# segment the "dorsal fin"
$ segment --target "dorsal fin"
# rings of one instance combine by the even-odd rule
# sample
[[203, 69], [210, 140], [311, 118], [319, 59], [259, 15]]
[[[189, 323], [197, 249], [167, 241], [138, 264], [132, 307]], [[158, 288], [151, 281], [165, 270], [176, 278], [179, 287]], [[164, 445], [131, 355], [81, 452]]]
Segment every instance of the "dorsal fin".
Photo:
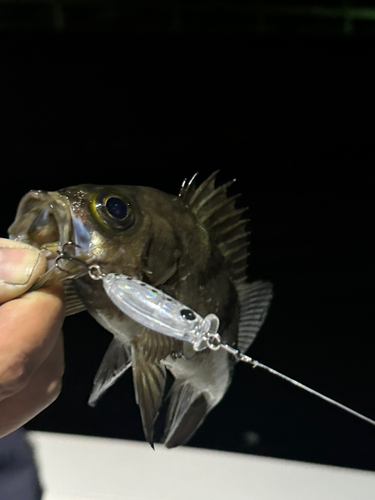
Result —
[[246, 277], [248, 250], [248, 242], [247, 238], [249, 234], [246, 230], [246, 224], [248, 220], [242, 218], [242, 214], [248, 208], [236, 209], [235, 202], [240, 195], [236, 195], [231, 197], [227, 197], [227, 189], [232, 185], [235, 180], [232, 180], [220, 186], [215, 187], [215, 183], [216, 177], [219, 171], [215, 171], [201, 184], [197, 188], [194, 182], [196, 175], [188, 182], [185, 180], [181, 188], [179, 195], [187, 206], [188, 205], [199, 221], [207, 230], [212, 238], [217, 244], [224, 258], [230, 269], [231, 276], [235, 283], [243, 281]]
[[188, 203], [190, 199], [195, 190], [195, 185], [194, 181], [198, 173], [195, 173], [189, 182], [186, 177], [181, 186], [180, 190], [179, 195], [185, 203]]

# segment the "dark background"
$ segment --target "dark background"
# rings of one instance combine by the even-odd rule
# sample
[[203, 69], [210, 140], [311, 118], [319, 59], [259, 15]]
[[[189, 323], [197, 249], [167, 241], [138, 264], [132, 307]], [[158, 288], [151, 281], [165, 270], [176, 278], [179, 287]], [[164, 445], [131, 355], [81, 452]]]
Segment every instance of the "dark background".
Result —
[[[280, 29], [249, 29], [243, 16], [227, 17], [212, 4], [210, 12], [182, 16], [180, 24], [173, 24], [167, 11], [138, 10], [139, 24], [129, 14], [112, 14], [112, 22], [86, 15], [80, 25], [77, 8], [60, 29], [25, 22], [6, 26], [0, 38], [0, 80], [1, 236], [5, 236], [21, 196], [31, 189], [56, 189], [80, 183], [143, 184], [177, 194], [182, 180], [198, 171], [200, 180], [220, 168], [219, 182], [238, 178], [230, 193], [243, 192], [238, 205], [249, 207], [251, 236], [250, 279], [266, 279], [274, 282], [275, 296], [267, 319], [249, 355], [375, 419], [373, 343], [374, 213], [374, 131], [373, 80], [374, 43], [370, 29], [345, 32], [343, 21], [337, 31], [312, 28], [307, 36], [294, 17], [294, 28], [280, 22]], [[375, 470], [375, 428], [370, 425], [262, 371], [243, 365], [237, 366], [232, 385], [223, 401], [212, 412], [189, 445]], [[65, 320], [66, 371], [62, 394], [55, 403], [27, 425], [31, 429], [143, 440], [140, 418], [135, 402], [130, 371], [109, 391], [94, 410], [86, 405], [92, 381], [110, 337], [86, 312]], [[37, 34], [15, 33], [27, 29]]]

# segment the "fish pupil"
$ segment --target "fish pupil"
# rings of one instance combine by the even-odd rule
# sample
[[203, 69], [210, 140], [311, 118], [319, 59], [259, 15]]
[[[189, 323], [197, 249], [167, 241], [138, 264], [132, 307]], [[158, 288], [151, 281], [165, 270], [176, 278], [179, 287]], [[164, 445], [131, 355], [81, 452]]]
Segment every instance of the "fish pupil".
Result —
[[113, 217], [117, 219], [122, 220], [127, 216], [127, 206], [120, 198], [112, 197], [106, 200], [106, 208], [109, 214]]
[[187, 320], [191, 321], [195, 319], [196, 317], [192, 310], [188, 309], [182, 309], [180, 312], [181, 317]]

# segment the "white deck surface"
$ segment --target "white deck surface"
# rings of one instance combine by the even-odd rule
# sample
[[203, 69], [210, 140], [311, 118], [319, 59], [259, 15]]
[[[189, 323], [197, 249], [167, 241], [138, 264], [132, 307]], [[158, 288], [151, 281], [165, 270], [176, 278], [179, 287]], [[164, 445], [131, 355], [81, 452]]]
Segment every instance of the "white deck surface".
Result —
[[239, 454], [196, 449], [187, 447], [167, 450], [158, 444], [154, 452], [147, 443], [100, 438], [36, 432], [30, 432], [29, 436], [35, 448], [46, 493], [43, 500], [246, 500], [371, 500], [375, 498], [375, 473]]

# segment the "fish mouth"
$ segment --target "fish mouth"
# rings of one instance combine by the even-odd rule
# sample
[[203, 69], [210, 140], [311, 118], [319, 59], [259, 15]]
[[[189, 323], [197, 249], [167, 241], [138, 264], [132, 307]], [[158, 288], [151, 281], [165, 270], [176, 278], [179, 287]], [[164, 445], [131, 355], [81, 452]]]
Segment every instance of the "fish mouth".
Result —
[[[38, 190], [33, 190], [23, 197], [18, 208], [15, 220], [9, 228], [8, 232], [10, 239], [23, 242], [33, 246], [41, 250], [47, 258], [47, 272], [39, 278], [36, 288], [72, 277], [77, 271], [77, 264], [72, 266], [56, 266], [56, 259], [64, 252], [66, 245], [74, 246], [74, 233], [70, 205], [68, 198], [58, 192], [50, 192]], [[68, 253], [71, 257], [75, 255], [74, 249]]]
[[24, 242], [40, 249], [45, 249], [52, 248], [52, 245], [57, 245], [60, 251], [63, 245], [71, 241], [71, 229], [72, 225], [68, 199], [57, 192], [50, 192], [38, 190], [34, 190], [25, 195], [22, 199], [19, 205], [14, 223], [10, 227], [8, 231], [10, 239]]

